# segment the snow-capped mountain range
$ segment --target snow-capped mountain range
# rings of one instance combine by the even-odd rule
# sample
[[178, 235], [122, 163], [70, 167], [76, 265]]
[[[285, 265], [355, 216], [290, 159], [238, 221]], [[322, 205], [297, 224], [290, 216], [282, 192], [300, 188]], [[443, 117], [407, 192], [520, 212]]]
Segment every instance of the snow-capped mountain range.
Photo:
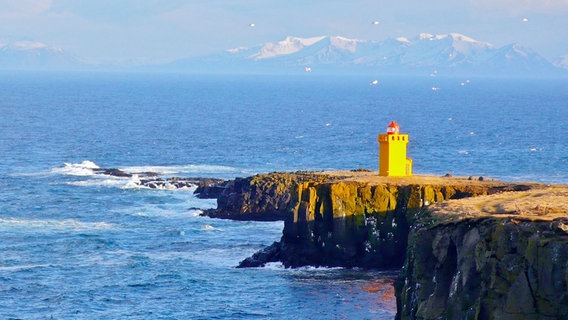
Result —
[[450, 74], [460, 73], [477, 74], [510, 74], [533, 75], [560, 72], [559, 65], [554, 65], [534, 51], [517, 44], [512, 44], [500, 47], [456, 33], [437, 35], [423, 33], [413, 38], [402, 37], [380, 41], [352, 39], [339, 36], [326, 36], [306, 38], [288, 37], [278, 42], [270, 42], [249, 48], [241, 47], [228, 50], [221, 54], [201, 58], [178, 61], [171, 64], [177, 68], [205, 71], [223, 70], [240, 72], [246, 70], [254, 72], [292, 72], [296, 71], [349, 72], [421, 73], [432, 72]]
[[83, 65], [79, 60], [68, 54], [63, 49], [53, 46], [51, 46], [43, 42], [29, 41], [16, 41], [6, 43], [0, 42], [0, 70], [62, 70], [79, 68]]
[[[549, 74], [558, 75], [568, 75], [568, 55], [559, 58], [552, 63], [547, 60], [534, 51], [519, 44], [512, 44], [500, 47], [457, 33], [435, 35], [423, 33], [411, 38], [401, 37], [377, 41], [347, 38], [340, 36], [323, 36], [303, 38], [290, 36], [280, 41], [264, 43], [253, 47], [237, 47], [213, 55], [177, 60], [167, 64], [136, 67], [141, 71], [169, 71], [193, 73], [295, 73], [301, 72], [355, 74], [381, 73], [388, 74], [433, 74], [447, 75], [458, 74], [481, 75], [511, 75], [534, 76]], [[132, 70], [132, 67], [121, 66], [88, 65], [61, 49], [42, 42], [20, 41], [5, 43], [0, 42], [0, 70], [117, 70]]]

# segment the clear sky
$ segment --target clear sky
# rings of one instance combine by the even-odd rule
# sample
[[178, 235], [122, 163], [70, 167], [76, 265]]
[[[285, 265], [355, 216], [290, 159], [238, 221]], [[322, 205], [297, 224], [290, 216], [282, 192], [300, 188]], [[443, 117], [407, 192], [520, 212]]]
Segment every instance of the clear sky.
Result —
[[568, 0], [320, 0], [20, 0], [0, 0], [0, 42], [23, 40], [39, 41], [54, 45], [90, 62], [111, 62], [122, 63], [157, 62], [212, 53], [239, 46], [251, 46], [266, 42], [278, 41], [289, 35], [303, 37], [333, 35], [372, 40], [403, 36], [410, 38], [424, 32], [435, 34], [455, 32], [500, 46], [512, 43], [519, 43], [535, 50], [550, 60], [568, 54]]

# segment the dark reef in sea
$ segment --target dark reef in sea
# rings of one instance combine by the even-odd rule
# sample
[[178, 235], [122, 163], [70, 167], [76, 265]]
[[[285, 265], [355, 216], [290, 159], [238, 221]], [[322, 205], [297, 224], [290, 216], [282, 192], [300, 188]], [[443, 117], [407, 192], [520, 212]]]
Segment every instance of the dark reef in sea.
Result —
[[132, 178], [136, 176], [139, 179], [133, 183], [141, 187], [145, 187], [153, 189], [173, 189], [196, 188], [196, 192], [200, 192], [202, 190], [207, 190], [205, 197], [215, 198], [218, 195], [214, 193], [215, 187], [225, 181], [221, 179], [196, 177], [170, 177], [166, 178], [160, 177], [160, 173], [150, 172], [145, 172], [131, 173], [115, 168], [97, 168], [92, 170], [97, 174], [128, 178]]
[[375, 173], [363, 171], [315, 172], [274, 173], [233, 180], [203, 187], [200, 194], [216, 195], [218, 208], [204, 213], [212, 217], [242, 220], [285, 220], [282, 239], [244, 260], [238, 267], [257, 267], [273, 261], [281, 261], [287, 268], [307, 265], [376, 268], [403, 268], [396, 286], [398, 317], [416, 319], [461, 318], [476, 319], [532, 319], [536, 316], [546, 320], [568, 316], [568, 269], [566, 263], [568, 256], [568, 187], [526, 183], [520, 184], [481, 179], [418, 176], [401, 178], [378, 177]]

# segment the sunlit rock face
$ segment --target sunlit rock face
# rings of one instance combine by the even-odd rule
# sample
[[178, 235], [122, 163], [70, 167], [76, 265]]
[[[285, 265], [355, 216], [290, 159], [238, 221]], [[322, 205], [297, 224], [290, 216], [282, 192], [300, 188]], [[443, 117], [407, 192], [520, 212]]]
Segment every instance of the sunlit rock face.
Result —
[[286, 267], [313, 266], [380, 268], [399, 268], [404, 264], [409, 229], [416, 219], [416, 214], [430, 204], [449, 199], [457, 199], [502, 191], [508, 184], [500, 182], [434, 177], [409, 177], [404, 179], [381, 177], [375, 172], [357, 171], [353, 172], [315, 172], [271, 173], [236, 179], [225, 184], [218, 198], [218, 207], [205, 213], [213, 217], [241, 220], [285, 220], [282, 240], [243, 262], [243, 266], [257, 266], [273, 261], [281, 261]]
[[296, 203], [291, 214], [286, 217], [282, 241], [282, 251], [280, 259], [285, 266], [296, 267], [304, 265], [379, 268], [394, 268], [401, 267], [405, 258], [409, 230], [421, 209], [429, 204], [449, 199], [486, 194], [492, 190], [493, 184], [447, 185], [441, 184], [370, 184], [365, 182], [348, 180], [325, 183], [305, 182], [298, 186]]

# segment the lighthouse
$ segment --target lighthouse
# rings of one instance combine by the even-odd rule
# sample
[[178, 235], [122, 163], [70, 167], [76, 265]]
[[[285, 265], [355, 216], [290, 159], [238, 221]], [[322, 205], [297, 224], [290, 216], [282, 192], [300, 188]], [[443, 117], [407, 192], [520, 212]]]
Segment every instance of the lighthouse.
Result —
[[406, 146], [409, 141], [409, 138], [407, 134], [400, 134], [400, 127], [394, 120], [388, 125], [386, 134], [378, 134], [379, 150], [379, 176], [412, 176], [412, 159], [407, 158]]

